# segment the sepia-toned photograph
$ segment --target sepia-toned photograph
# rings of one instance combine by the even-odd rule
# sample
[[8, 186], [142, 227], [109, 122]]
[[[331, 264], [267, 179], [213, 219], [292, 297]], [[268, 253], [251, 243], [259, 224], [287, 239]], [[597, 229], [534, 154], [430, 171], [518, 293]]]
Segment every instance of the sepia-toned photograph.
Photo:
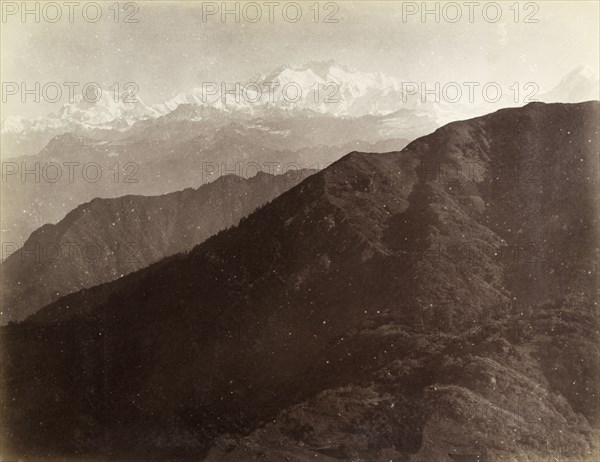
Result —
[[600, 460], [600, 0], [399, 1], [201, 1], [191, 0], [1, 1], [0, 42], [0, 244], [0, 462], [594, 462]]

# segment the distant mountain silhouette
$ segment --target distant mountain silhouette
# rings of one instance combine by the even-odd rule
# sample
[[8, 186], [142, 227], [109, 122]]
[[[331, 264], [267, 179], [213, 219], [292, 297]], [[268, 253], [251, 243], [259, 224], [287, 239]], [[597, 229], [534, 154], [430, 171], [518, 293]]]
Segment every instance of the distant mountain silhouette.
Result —
[[60, 298], [23, 323], [3, 328], [3, 391], [10, 398], [4, 412], [3, 436], [16, 455], [76, 455], [82, 457], [228, 461], [255, 460], [451, 460], [449, 454], [475, 454], [484, 459], [550, 460], [559, 456], [569, 460], [594, 460], [598, 455], [598, 319], [597, 314], [599, 102], [576, 104], [532, 104], [445, 126], [397, 151], [379, 155], [353, 152], [283, 194], [230, 229], [212, 237], [186, 254], [175, 255], [113, 282]]

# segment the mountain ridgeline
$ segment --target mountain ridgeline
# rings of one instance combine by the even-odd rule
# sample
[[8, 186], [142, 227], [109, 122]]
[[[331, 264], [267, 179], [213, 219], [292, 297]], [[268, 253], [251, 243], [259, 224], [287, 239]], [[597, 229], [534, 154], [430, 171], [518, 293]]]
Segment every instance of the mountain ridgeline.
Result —
[[14, 454], [138, 459], [231, 461], [386, 460], [418, 462], [452, 460], [597, 460], [600, 413], [598, 406], [598, 196], [599, 102], [574, 104], [532, 104], [450, 124], [409, 144], [403, 151], [380, 154], [350, 153], [323, 171], [314, 174], [238, 223], [237, 227], [220, 232], [186, 254], [177, 254], [118, 280], [61, 298], [24, 322], [3, 328], [3, 391], [13, 401], [4, 413], [3, 440]]
[[37, 229], [22, 246], [8, 257], [0, 266], [3, 281], [2, 304], [2, 323], [22, 320], [47, 304], [67, 294], [116, 279], [176, 253], [188, 251], [214, 234], [237, 224], [239, 220], [273, 199], [314, 172], [313, 170], [295, 170], [278, 176], [260, 172], [252, 178], [244, 178], [234, 175], [226, 175], [196, 189], [189, 189], [160, 196], [140, 196], [132, 195], [109, 199], [95, 199], [76, 208], [55, 225], [49, 224]]
[[[238, 120], [219, 114], [193, 117], [202, 110], [181, 105], [173, 113], [155, 120], [144, 122], [143, 126], [121, 134], [119, 138], [98, 139], [71, 133], [56, 136], [36, 155], [24, 156], [6, 161], [2, 204], [6, 225], [2, 230], [2, 241], [22, 244], [32, 232], [44, 224], [57, 222], [78, 205], [98, 197], [112, 198], [127, 195], [159, 195], [205, 184], [222, 175], [231, 174], [246, 177], [253, 176], [258, 170], [279, 175], [291, 169], [321, 169], [353, 150], [376, 152], [401, 149], [409, 143], [397, 135], [404, 130], [404, 125], [417, 126], [415, 122], [401, 114], [377, 117], [365, 116], [354, 120], [314, 114], [246, 120]], [[426, 133], [436, 126], [425, 122]], [[181, 113], [184, 120], [176, 118]]]

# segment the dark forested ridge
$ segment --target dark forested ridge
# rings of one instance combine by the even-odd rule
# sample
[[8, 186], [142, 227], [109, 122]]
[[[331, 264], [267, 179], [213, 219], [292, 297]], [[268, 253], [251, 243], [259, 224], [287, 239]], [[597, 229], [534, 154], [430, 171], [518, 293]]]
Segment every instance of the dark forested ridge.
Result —
[[595, 460], [598, 456], [598, 203], [599, 102], [575, 104], [533, 104], [447, 125], [396, 152], [372, 155], [354, 152], [286, 192], [227, 231], [223, 231], [187, 253], [170, 257], [121, 279], [59, 299], [25, 322], [3, 328], [3, 391], [11, 406], [5, 406], [2, 428], [4, 443], [17, 455], [87, 456], [114, 459], [169, 459], [226, 461], [389, 460], [400, 461], [475, 460]]
[[145, 267], [167, 256], [186, 251], [220, 231], [236, 225], [239, 220], [276, 197], [314, 172], [304, 169], [277, 176], [261, 172], [250, 179], [229, 174], [195, 189], [190, 188], [160, 196], [140, 196], [132, 195], [108, 199], [97, 199], [77, 207], [56, 225], [46, 225], [35, 231], [23, 245], [6, 259], [0, 266], [3, 280], [2, 305], [2, 323], [22, 320], [50, 302], [73, 292], [117, 279], [122, 276]]

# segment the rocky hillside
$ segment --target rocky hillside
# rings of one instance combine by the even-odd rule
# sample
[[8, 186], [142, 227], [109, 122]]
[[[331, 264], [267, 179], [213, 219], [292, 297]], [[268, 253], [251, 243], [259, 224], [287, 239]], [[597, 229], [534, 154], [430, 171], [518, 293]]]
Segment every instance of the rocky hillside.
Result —
[[11, 400], [4, 413], [3, 436], [16, 455], [71, 455], [110, 458], [230, 461], [387, 460], [401, 461], [486, 460], [595, 460], [598, 456], [598, 309], [597, 304], [599, 103], [570, 104], [537, 103], [446, 126], [398, 151], [385, 154], [351, 153], [325, 170], [310, 177], [226, 231], [217, 234], [187, 254], [170, 257], [112, 283], [85, 290], [56, 301], [26, 322], [3, 329], [3, 390]]

